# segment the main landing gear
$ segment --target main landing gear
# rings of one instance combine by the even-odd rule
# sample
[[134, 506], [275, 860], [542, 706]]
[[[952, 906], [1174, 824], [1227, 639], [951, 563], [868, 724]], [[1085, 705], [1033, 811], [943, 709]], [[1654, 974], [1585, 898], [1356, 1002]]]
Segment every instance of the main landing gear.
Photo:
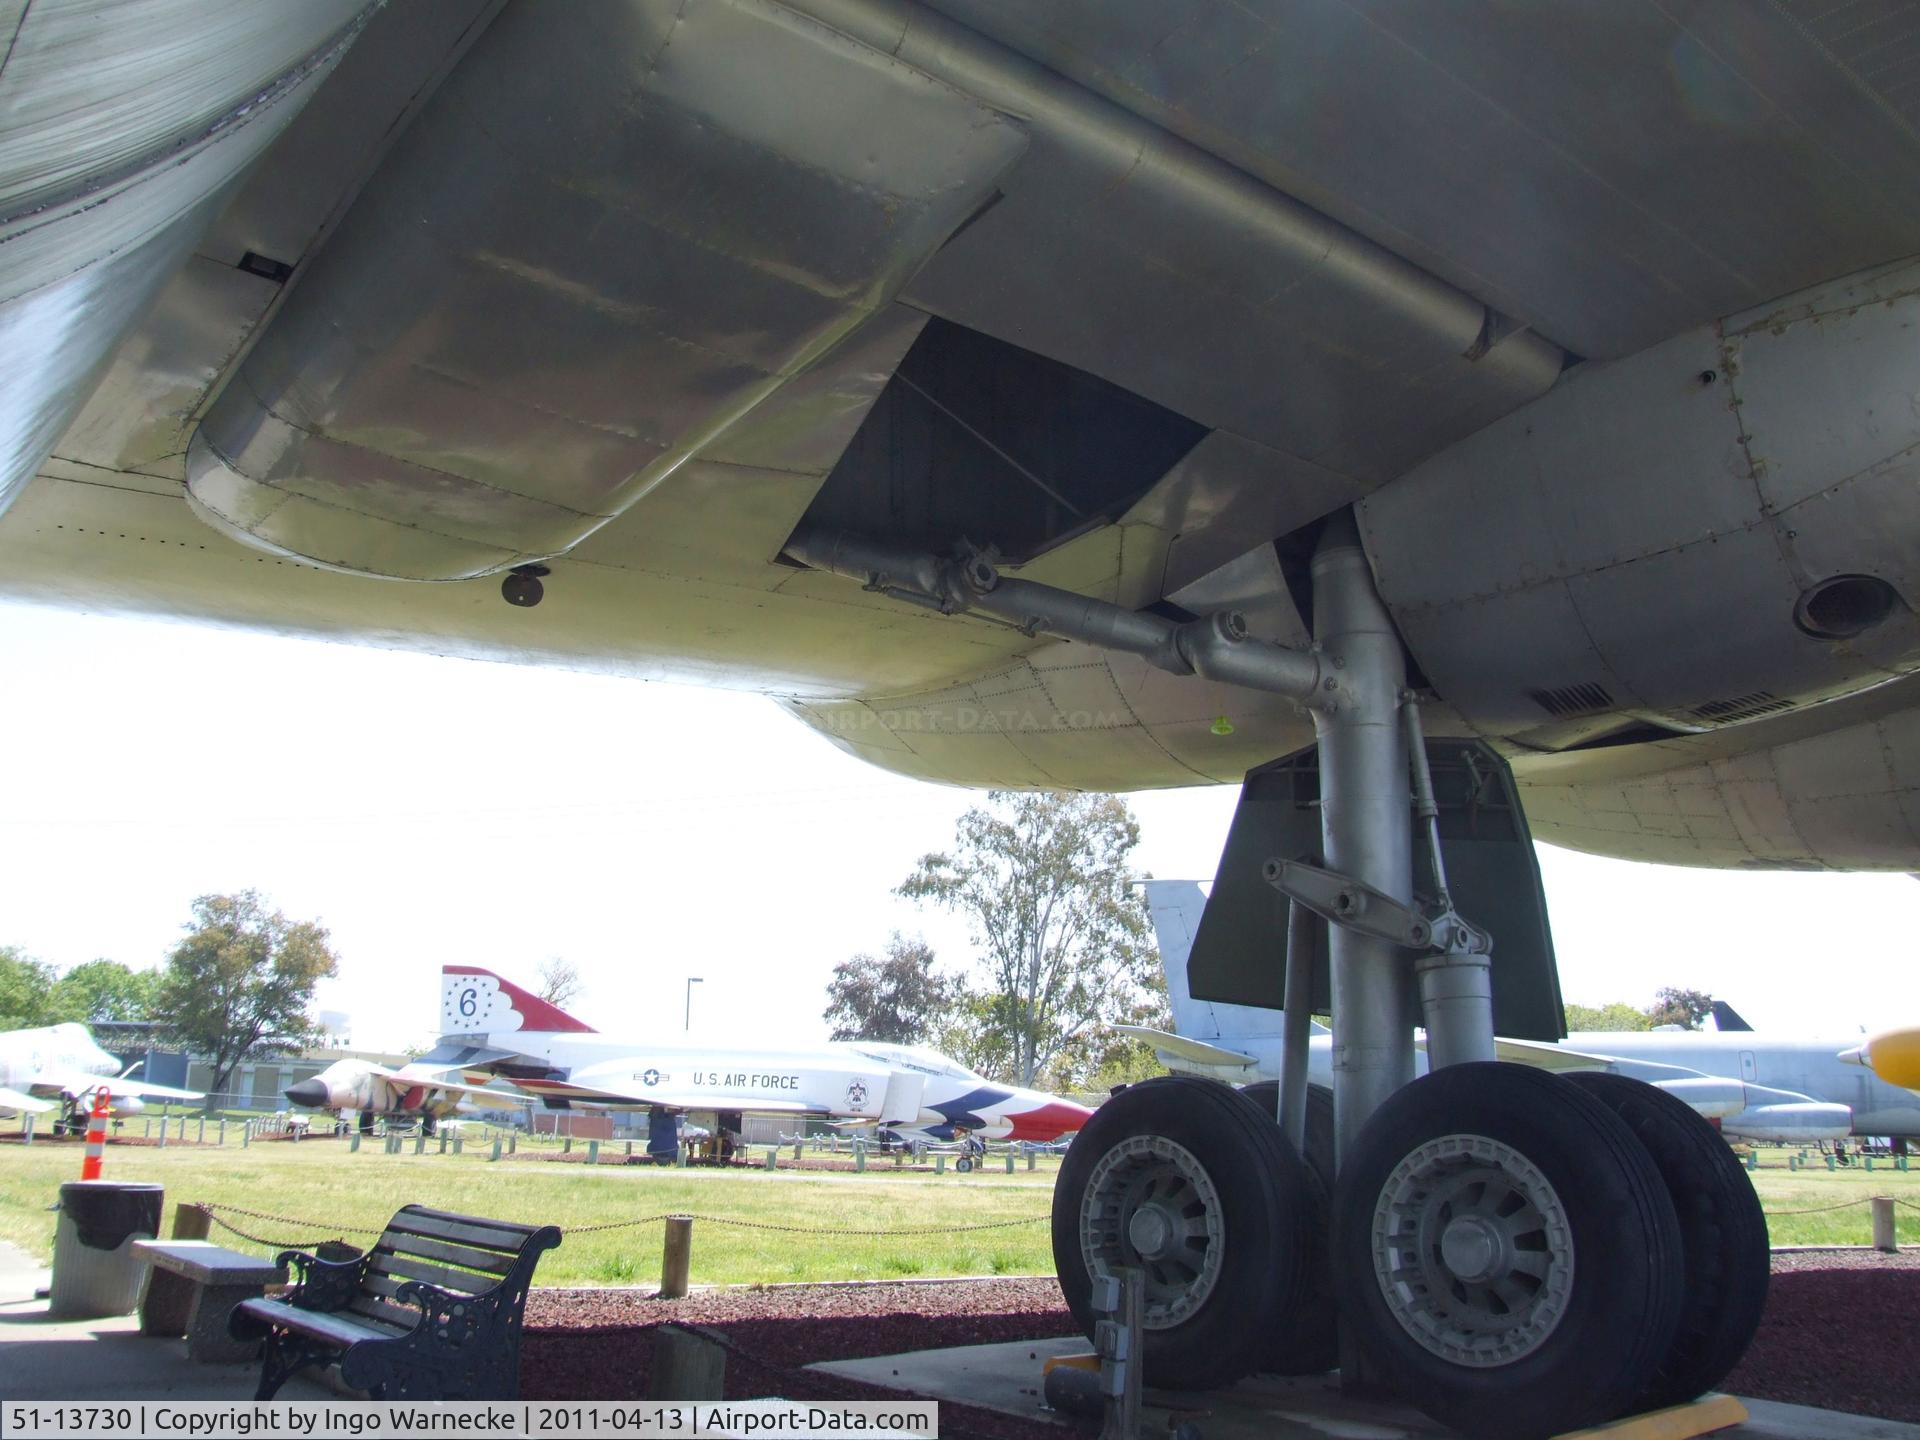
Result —
[[[1089, 1275], [1136, 1268], [1146, 1276], [1145, 1369], [1149, 1385], [1217, 1387], [1256, 1370], [1301, 1373], [1346, 1364], [1343, 1381], [1389, 1386], [1462, 1433], [1491, 1440], [1534, 1440], [1688, 1400], [1725, 1377], [1753, 1337], [1769, 1269], [1764, 1222], [1753, 1189], [1714, 1129], [1682, 1102], [1639, 1082], [1608, 1074], [1565, 1076], [1494, 1061], [1489, 938], [1452, 910], [1417, 707], [1403, 689], [1401, 652], [1351, 535], [1331, 526], [1314, 560], [1316, 634], [1332, 672], [1316, 705], [1325, 866], [1272, 859], [1264, 878], [1327, 928], [1333, 998], [1334, 1090], [1305, 1090], [1303, 1015], [1292, 1015], [1282, 1081], [1241, 1092], [1194, 1078], [1135, 1085], [1104, 1106], [1073, 1143], [1055, 1193], [1054, 1251], [1069, 1304], [1088, 1327]], [[1414, 837], [1425, 840], [1428, 895], [1413, 901]], [[1412, 1033], [1424, 1023], [1430, 1074], [1413, 1080]], [[1288, 959], [1290, 1012], [1302, 998]], [[1289, 1114], [1298, 1145], [1281, 1138]]]
[[[1319, 859], [1268, 856], [1262, 876], [1288, 899], [1285, 1053], [1277, 1092], [1246, 1095], [1213, 1081], [1178, 1076], [1130, 1087], [1100, 1109], [1072, 1144], [1054, 1192], [1053, 1248], [1068, 1305], [1090, 1329], [1092, 1279], [1131, 1270], [1145, 1283], [1142, 1355], [1149, 1385], [1218, 1387], [1258, 1369], [1309, 1370], [1343, 1363], [1343, 1383], [1398, 1387], [1409, 1400], [1473, 1436], [1512, 1440], [1549, 1436], [1688, 1398], [1726, 1375], [1752, 1335], [1766, 1283], [1765, 1229], [1753, 1191], [1709, 1125], [1672, 1097], [1619, 1077], [1570, 1078], [1496, 1062], [1490, 937], [1454, 911], [1421, 715], [1400, 636], [1377, 591], [1353, 516], [1341, 512], [1322, 524], [1311, 562], [1310, 648], [1260, 640], [1236, 612], [1176, 620], [1009, 576], [976, 550], [945, 558], [880, 540], [801, 527], [785, 547], [791, 558], [940, 613], [980, 612], [1023, 630], [1132, 654], [1163, 670], [1289, 698], [1313, 716]], [[1316, 1098], [1306, 1083], [1307, 1020], [1322, 924], [1333, 1029], [1332, 1092]], [[1429, 1075], [1415, 1081], [1414, 1030], [1424, 1028]]]

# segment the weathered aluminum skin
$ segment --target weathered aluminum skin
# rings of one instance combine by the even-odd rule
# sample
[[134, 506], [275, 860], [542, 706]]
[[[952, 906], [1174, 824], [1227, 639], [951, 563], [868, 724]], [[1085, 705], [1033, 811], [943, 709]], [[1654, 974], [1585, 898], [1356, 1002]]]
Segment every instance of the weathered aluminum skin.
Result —
[[[707, 128], [677, 132], [640, 82], [672, 7], [619, 0], [568, 7], [555, 36], [497, 0], [385, 9], [252, 171], [137, 250], [54, 244], [55, 281], [2, 317], [6, 452], [37, 472], [0, 523], [0, 589], [11, 595], [447, 653], [769, 691], [864, 759], [950, 782], [1123, 788], [1231, 779], [1308, 738], [1292, 707], [969, 619], [939, 617], [776, 559], [928, 312], [1107, 378], [1211, 429], [1119, 522], [1080, 533], [1010, 572], [1130, 606], [1240, 607], [1269, 639], [1305, 634], [1274, 539], [1368, 495], [1368, 545], [1415, 661], [1441, 693], [1433, 734], [1488, 733], [1510, 754], [1542, 836], [1645, 858], [1750, 864], [1920, 866], [1909, 682], [1848, 694], [1913, 668], [1910, 611], [1838, 645], [1790, 629], [1797, 586], [1840, 568], [1887, 576], [1913, 602], [1907, 286], [1876, 273], [1801, 315], [1764, 305], [1716, 330], [1710, 318], [1919, 249], [1920, 161], [1900, 45], [1876, 57], [1805, 6], [1563, 7], [1552, 34], [1523, 6], [1416, 6], [1249, 11], [1214, 3], [821, 0], [691, 7], [656, 87], [697, 61], [712, 75], [673, 94], [682, 115], [725, 102]], [[317, 8], [213, 6], [170, 39], [188, 63], [153, 66], [141, 23], [98, 31], [123, 51], [35, 83], [150, 72], [160, 103], [130, 123], [106, 80], [71, 119], [103, 126], [102, 175], [129, 152], [202, 164], [281, 112], [255, 105], [213, 141], [197, 128], [239, 106], [210, 76], [271, 76], [331, 35]], [[440, 575], [562, 547], [537, 610], [505, 606], [496, 580], [390, 584], [235, 541], [188, 508], [186, 451], [213, 439], [270, 467], [215, 497], [328, 560]], [[812, 201], [861, 190], [869, 147], [884, 168], [982, 183], [975, 202], [901, 246]], [[0, 116], [0, 151], [32, 185], [66, 159]], [[1529, 694], [1594, 681], [1609, 691], [1598, 711], [1548, 716]], [[1007, 133], [1029, 142], [990, 179], [964, 157]], [[1567, 750], [1646, 720], [1674, 733], [1659, 742]], [[249, 249], [294, 267], [284, 286], [236, 268]], [[344, 450], [353, 462], [301, 490], [306, 456]], [[133, 213], [109, 184], [75, 224]], [[789, 382], [714, 439], [710, 431], [776, 378]], [[501, 136], [475, 120], [511, 103], [528, 123]], [[509, 49], [548, 57], [544, 75], [504, 73]], [[849, 127], [847, 96], [901, 97]], [[1561, 373], [1563, 350], [1629, 358]], [[1468, 446], [1485, 464], [1433, 486]], [[50, 459], [33, 462], [91, 385]]]
[[977, 210], [1026, 143], [1020, 128], [956, 91], [778, 7], [753, 0], [703, 0], [681, 5], [509, 6], [400, 141], [199, 430], [189, 457], [189, 491], [203, 515], [267, 548], [345, 570], [417, 580], [459, 580], [565, 552], [628, 507], [871, 319], [939, 244]]
[[[1549, 394], [1362, 500], [1358, 510], [1383, 595], [1433, 685], [1487, 734], [1524, 736], [1565, 716], [1538, 694], [1595, 685], [1610, 698], [1596, 713], [1639, 715], [1682, 731], [1853, 693], [1920, 668], [1920, 346], [1920, 265], [1905, 264], [1824, 286], [1675, 338], [1627, 360], [1585, 365]], [[1879, 577], [1901, 597], [1888, 618], [1851, 640], [1817, 640], [1794, 625], [1795, 602], [1817, 583], [1844, 574]]]
[[1476, 0], [1251, 5], [1235, 0], [928, 0], [934, 8], [1332, 218], [1585, 357], [1620, 357], [1724, 314], [1920, 251], [1920, 43], [1920, 16], [1911, 5], [1808, 0], [1537, 4]]
[[229, 199], [233, 188], [332, 69], [370, 11], [364, 0], [316, 0], [312, 4], [199, 3], [159, 0], [101, 15], [98, 5], [57, 1], [20, 9], [6, 29], [10, 45], [0, 63], [0, 354], [6, 357], [7, 384], [0, 388], [0, 511], [11, 501], [87, 398], [113, 348]]

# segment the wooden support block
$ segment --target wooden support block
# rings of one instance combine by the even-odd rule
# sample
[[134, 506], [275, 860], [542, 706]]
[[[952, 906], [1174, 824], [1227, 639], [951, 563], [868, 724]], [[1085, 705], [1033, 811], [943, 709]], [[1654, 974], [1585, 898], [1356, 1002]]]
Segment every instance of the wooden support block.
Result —
[[1745, 1422], [1750, 1417], [1746, 1407], [1736, 1398], [1722, 1394], [1709, 1394], [1689, 1403], [1622, 1419], [1603, 1425], [1561, 1435], [1554, 1440], [1687, 1440]]

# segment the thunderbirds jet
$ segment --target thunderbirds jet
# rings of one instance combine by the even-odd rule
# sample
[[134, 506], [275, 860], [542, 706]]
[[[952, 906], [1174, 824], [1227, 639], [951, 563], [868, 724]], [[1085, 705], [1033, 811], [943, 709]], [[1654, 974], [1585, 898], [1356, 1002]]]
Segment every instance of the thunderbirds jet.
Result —
[[[1557, 1044], [1497, 1039], [1500, 1058], [1555, 1071], [1602, 1070], [1643, 1080], [1682, 1100], [1732, 1138], [1805, 1144], [1853, 1135], [1920, 1139], [1920, 1094], [1862, 1070], [1870, 1047], [1839, 1039], [1786, 1038], [1744, 1030], [1715, 1032], [1576, 1032]], [[1193, 881], [1152, 880], [1144, 882], [1178, 1033], [1135, 1026], [1116, 1027], [1151, 1043], [1169, 1068], [1244, 1084], [1279, 1079], [1283, 1049], [1280, 1015], [1272, 1011], [1195, 1000], [1188, 983], [1188, 957], [1206, 902], [1199, 885]], [[1308, 1066], [1314, 1084], [1328, 1085], [1332, 1077], [1331, 1035], [1315, 1026]], [[1912, 1031], [1879, 1037], [1881, 1074], [1910, 1061]]]
[[[490, 971], [463, 965], [443, 968], [440, 1046], [407, 1068], [408, 1076], [498, 1077], [552, 1106], [804, 1115], [883, 1126], [903, 1137], [1051, 1142], [1077, 1131], [1093, 1111], [1058, 1096], [989, 1081], [943, 1056], [916, 1046], [838, 1041], [810, 1049], [783, 1051], [648, 1041], [628, 1035], [605, 1035]], [[298, 1103], [320, 1103], [318, 1087], [288, 1096]], [[450, 1089], [473, 1093], [477, 1087], [455, 1082]], [[412, 1083], [430, 1088], [436, 1082], [414, 1078]]]
[[[1500, 1439], [1575, 1430], [1715, 1384], [1752, 1334], [1756, 1227], [1693, 1228], [1711, 1148], [1669, 1175], [1619, 1111], [1666, 1098], [1498, 1064], [1494, 1037], [1556, 1042], [1565, 1028], [1531, 837], [1640, 861], [1763, 868], [1920, 870], [1920, 63], [1904, 3], [1243, 4], [1235, 0], [606, 0], [595, 4], [40, 0], [10, 7], [0, 89], [0, 590], [37, 601], [760, 691], [849, 752], [900, 773], [966, 785], [1122, 789], [1241, 780], [1242, 800], [1190, 964], [1196, 996], [1333, 1018], [1337, 1185], [1328, 1245], [1298, 1155], [1236, 1117], [1232, 1092], [1182, 1077], [1130, 1088], [1083, 1129], [1056, 1193], [1056, 1253], [1068, 1302], [1089, 1325], [1092, 1276], [1151, 1263], [1145, 1366], [1153, 1383], [1207, 1385], [1277, 1362], [1265, 1338], [1323, 1331], [1330, 1292], [1357, 1356], [1459, 1429]], [[1468, 1215], [1449, 1199], [1459, 1135], [1514, 1205]], [[1704, 1293], [1685, 1272], [1747, 1275]], [[1414, 1079], [1418, 1025], [1434, 1072]]]
[[0, 1109], [12, 1113], [40, 1113], [60, 1107], [70, 1110], [83, 1103], [83, 1099], [104, 1086], [108, 1091], [114, 1108], [121, 1115], [137, 1113], [147, 1099], [194, 1101], [204, 1099], [204, 1093], [153, 1084], [127, 1077], [119, 1060], [99, 1046], [82, 1023], [66, 1023], [0, 1033]]

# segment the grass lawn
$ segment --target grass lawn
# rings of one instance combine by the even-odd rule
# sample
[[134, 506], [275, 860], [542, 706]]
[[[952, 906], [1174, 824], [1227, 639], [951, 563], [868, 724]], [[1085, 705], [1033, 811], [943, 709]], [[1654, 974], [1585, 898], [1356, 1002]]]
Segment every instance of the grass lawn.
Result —
[[[1047, 1216], [1057, 1162], [1043, 1156], [1037, 1171], [895, 1175], [881, 1156], [865, 1175], [544, 1163], [518, 1157], [491, 1164], [478, 1146], [461, 1155], [386, 1156], [377, 1141], [352, 1154], [343, 1138], [255, 1144], [243, 1150], [231, 1131], [227, 1146], [107, 1147], [104, 1178], [164, 1184], [169, 1218], [175, 1202], [204, 1202], [312, 1221], [302, 1227], [228, 1216], [250, 1233], [299, 1247], [336, 1235], [361, 1244], [399, 1207], [410, 1202], [504, 1219], [576, 1227], [674, 1212], [812, 1229], [938, 1229], [940, 1234], [888, 1237], [809, 1235], [696, 1223], [692, 1272], [694, 1283], [779, 1282], [951, 1275], [1052, 1273]], [[50, 1253], [58, 1185], [78, 1178], [82, 1148], [38, 1140], [30, 1147], [0, 1144], [0, 1236], [45, 1259]], [[658, 1279], [662, 1226], [655, 1224], [604, 1232], [568, 1234], [561, 1248], [542, 1257], [537, 1280], [543, 1285], [653, 1284]], [[242, 1250], [266, 1251], [216, 1226], [209, 1238]], [[969, 1233], [957, 1227], [1031, 1218], [1035, 1222]]]
[[[1058, 1161], [1042, 1156], [1040, 1170], [1006, 1175], [997, 1164], [975, 1175], [896, 1174], [883, 1156], [863, 1175], [545, 1163], [524, 1157], [489, 1163], [484, 1145], [461, 1155], [386, 1156], [377, 1141], [351, 1154], [345, 1139], [261, 1143], [242, 1149], [231, 1132], [227, 1146], [108, 1147], [106, 1177], [165, 1184], [168, 1203], [200, 1201], [308, 1220], [298, 1226], [231, 1216], [243, 1229], [277, 1242], [303, 1246], [338, 1235], [361, 1244], [402, 1204], [410, 1202], [507, 1219], [558, 1224], [574, 1232], [540, 1264], [542, 1284], [650, 1284], [658, 1277], [659, 1224], [583, 1234], [574, 1228], [673, 1212], [813, 1230], [934, 1229], [935, 1234], [902, 1236], [819, 1235], [696, 1223], [693, 1274], [696, 1283], [749, 1283], [978, 1274], [1047, 1274], [1053, 1269], [1046, 1218]], [[1766, 1151], [1754, 1179], [1776, 1244], [1868, 1244], [1870, 1196], [1887, 1194], [1920, 1207], [1920, 1170], [1785, 1170], [1784, 1152]], [[50, 1253], [57, 1186], [78, 1176], [81, 1146], [40, 1140], [31, 1147], [0, 1143], [0, 1236], [43, 1258]], [[1897, 1207], [1898, 1236], [1905, 1243], [1920, 1243], [1920, 1208]], [[266, 1250], [216, 1226], [212, 1238], [241, 1249]], [[1033, 1222], [974, 1232], [961, 1227], [1009, 1220]]]

